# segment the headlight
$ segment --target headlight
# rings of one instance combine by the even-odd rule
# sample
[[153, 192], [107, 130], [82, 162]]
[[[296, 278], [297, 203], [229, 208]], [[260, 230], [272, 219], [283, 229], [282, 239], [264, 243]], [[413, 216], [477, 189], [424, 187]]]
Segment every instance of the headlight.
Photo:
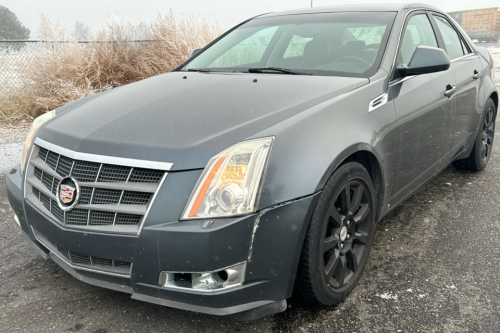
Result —
[[181, 219], [191, 219], [213, 217], [224, 217], [255, 212], [261, 182], [274, 139], [273, 137], [269, 137], [241, 142], [225, 150], [211, 159], [201, 176], [190, 198]]
[[28, 133], [26, 139], [22, 155], [21, 164], [21, 174], [23, 173], [28, 161], [29, 155], [31, 151], [36, 134], [40, 127], [46, 122], [56, 116], [55, 110], [52, 110], [38, 117], [34, 120]]

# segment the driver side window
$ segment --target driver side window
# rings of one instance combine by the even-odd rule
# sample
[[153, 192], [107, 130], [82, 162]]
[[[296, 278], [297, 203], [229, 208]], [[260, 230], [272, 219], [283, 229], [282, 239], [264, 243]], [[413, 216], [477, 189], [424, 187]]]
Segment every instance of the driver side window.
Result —
[[410, 18], [406, 27], [400, 49], [400, 55], [403, 64], [409, 64], [414, 52], [419, 45], [434, 47], [438, 48], [437, 40], [429, 20], [426, 14], [418, 14]]

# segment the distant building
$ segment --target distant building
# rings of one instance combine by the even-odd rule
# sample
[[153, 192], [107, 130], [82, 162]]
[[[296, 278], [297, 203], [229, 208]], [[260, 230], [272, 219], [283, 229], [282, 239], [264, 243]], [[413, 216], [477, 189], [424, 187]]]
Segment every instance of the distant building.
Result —
[[500, 7], [493, 7], [495, 8], [490, 8], [451, 12], [448, 13], [465, 31], [471, 39], [476, 39], [481, 42], [497, 42], [500, 37]]

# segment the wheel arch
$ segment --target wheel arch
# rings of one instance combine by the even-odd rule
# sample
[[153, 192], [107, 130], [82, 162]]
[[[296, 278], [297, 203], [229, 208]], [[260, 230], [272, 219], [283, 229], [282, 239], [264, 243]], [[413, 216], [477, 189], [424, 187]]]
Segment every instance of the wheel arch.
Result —
[[318, 191], [323, 188], [328, 180], [339, 167], [346, 163], [354, 161], [359, 163], [365, 167], [369, 174], [372, 180], [375, 192], [376, 208], [377, 208], [376, 217], [376, 221], [378, 222], [381, 216], [385, 195], [386, 194], [385, 179], [384, 165], [375, 148], [365, 143], [360, 143], [351, 146], [346, 149], [340, 154], [336, 158], [330, 165], [328, 169], [324, 174], [317, 188]]
[[490, 94], [489, 99], [490, 97], [493, 101], [495, 105], [495, 109], [498, 110], [499, 105], [499, 101], [498, 92], [496, 91], [494, 91]]

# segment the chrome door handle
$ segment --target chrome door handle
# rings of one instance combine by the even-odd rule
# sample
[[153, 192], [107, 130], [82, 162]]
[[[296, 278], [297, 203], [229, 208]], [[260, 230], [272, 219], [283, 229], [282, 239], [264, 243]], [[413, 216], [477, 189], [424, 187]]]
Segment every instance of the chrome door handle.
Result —
[[449, 85], [445, 88], [447, 89], [444, 93], [445, 96], [449, 98], [456, 92], [456, 86], [453, 86]]
[[481, 73], [476, 71], [476, 69], [474, 72], [473, 79], [476, 80], [480, 78], [481, 77]]

